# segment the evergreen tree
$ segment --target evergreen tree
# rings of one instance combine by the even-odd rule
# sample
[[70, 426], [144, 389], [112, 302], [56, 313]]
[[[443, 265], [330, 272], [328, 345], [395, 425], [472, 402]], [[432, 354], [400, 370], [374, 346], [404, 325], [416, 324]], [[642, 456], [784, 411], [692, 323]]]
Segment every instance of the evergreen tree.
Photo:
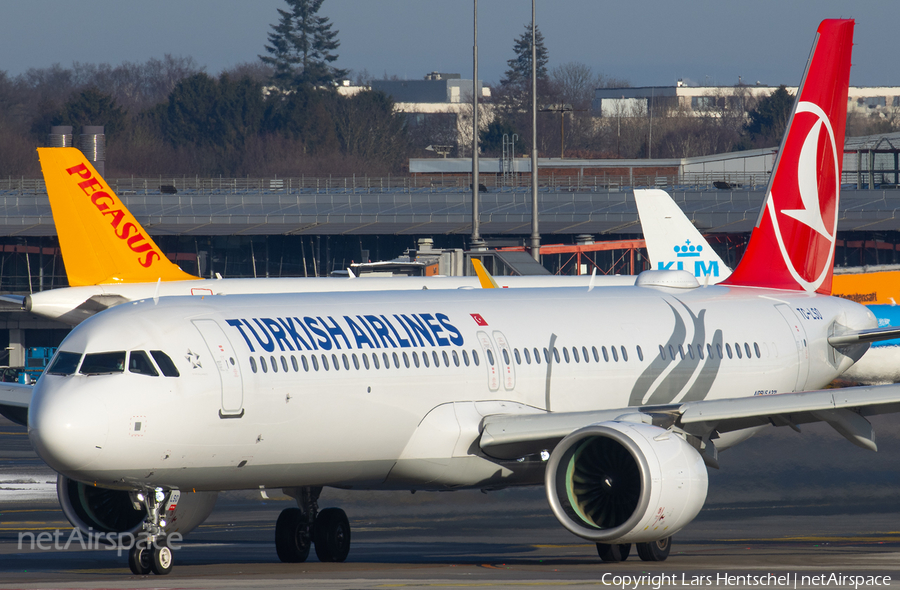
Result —
[[86, 125], [101, 125], [105, 127], [104, 131], [105, 135], [114, 135], [124, 129], [126, 122], [126, 113], [116, 105], [115, 100], [109, 95], [101, 92], [95, 88], [89, 88], [75, 95], [64, 105], [60, 111], [51, 121], [51, 125], [71, 125], [76, 128]]
[[[502, 86], [513, 85], [524, 85], [530, 82], [532, 74], [532, 28], [530, 23], [523, 34], [516, 39], [514, 47], [515, 57], [507, 61], [509, 69], [505, 72], [505, 76], [501, 81]], [[537, 76], [539, 83], [548, 79], [547, 67], [548, 59], [548, 52], [544, 44], [544, 40], [538, 26], [535, 31], [535, 39], [537, 66]]]
[[748, 113], [749, 119], [745, 127], [750, 145], [754, 147], [770, 147], [779, 145], [786, 129], [794, 103], [794, 96], [788, 92], [785, 86], [781, 85], [777, 90], [770, 95], [759, 100], [757, 107]]
[[272, 26], [272, 32], [268, 33], [269, 44], [264, 46], [269, 55], [259, 56], [262, 61], [275, 69], [274, 82], [282, 88], [288, 88], [309, 85], [329, 85], [346, 76], [348, 71], [336, 68], [331, 65], [339, 57], [334, 53], [341, 43], [337, 39], [337, 31], [332, 29], [332, 24], [327, 17], [318, 16], [317, 14], [324, 0], [285, 0], [290, 10], [278, 9], [280, 17], [278, 24]]

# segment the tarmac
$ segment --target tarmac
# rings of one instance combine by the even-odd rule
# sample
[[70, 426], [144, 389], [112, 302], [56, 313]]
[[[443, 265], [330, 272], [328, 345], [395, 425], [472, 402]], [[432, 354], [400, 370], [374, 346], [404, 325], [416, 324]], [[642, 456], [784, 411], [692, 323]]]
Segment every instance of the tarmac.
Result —
[[[710, 471], [710, 494], [701, 516], [676, 535], [669, 560], [659, 563], [641, 562], [635, 554], [619, 565], [600, 562], [594, 545], [568, 533], [552, 516], [541, 488], [511, 489], [485, 494], [475, 491], [439, 493], [324, 491], [319, 506], [342, 506], [351, 520], [353, 543], [346, 563], [319, 563], [313, 553], [305, 564], [281, 564], [274, 549], [274, 523], [280, 511], [295, 504], [287, 498], [262, 498], [258, 492], [224, 492], [209, 520], [188, 536], [175, 553], [175, 567], [169, 576], [133, 576], [115, 550], [87, 548], [75, 537], [55, 498], [55, 475], [32, 451], [23, 428], [0, 419], [0, 588], [444, 588], [697, 588], [704, 587], [863, 588], [900, 585], [900, 511], [896, 501], [900, 452], [900, 429], [888, 415], [874, 420], [881, 450], [876, 454], [858, 449], [825, 426], [804, 427], [804, 436], [782, 428], [761, 434], [720, 456], [721, 471]], [[30, 540], [45, 531], [44, 549]], [[58, 530], [58, 541], [49, 541]]]

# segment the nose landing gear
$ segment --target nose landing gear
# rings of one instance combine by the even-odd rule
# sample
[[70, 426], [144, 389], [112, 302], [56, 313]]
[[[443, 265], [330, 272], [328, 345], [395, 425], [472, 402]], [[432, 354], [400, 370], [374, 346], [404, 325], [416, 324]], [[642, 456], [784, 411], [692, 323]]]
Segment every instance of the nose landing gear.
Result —
[[142, 524], [142, 531], [137, 534], [133, 545], [129, 551], [128, 561], [130, 570], [136, 575], [145, 575], [152, 573], [159, 575], [165, 575], [171, 572], [174, 562], [172, 549], [167, 545], [165, 529], [167, 523], [164, 516], [169, 510], [174, 510], [180, 498], [180, 493], [177, 489], [165, 492], [160, 488], [143, 490], [132, 494], [132, 501], [136, 507], [143, 505], [147, 513]]
[[349, 553], [351, 534], [349, 522], [344, 511], [338, 508], [327, 508], [319, 511], [317, 503], [322, 487], [305, 487], [284, 489], [285, 493], [297, 500], [298, 508], [289, 508], [282, 511], [276, 523], [276, 551], [280, 560], [287, 563], [304, 562], [307, 558], [313, 544], [317, 556], [321, 562], [343, 562]]

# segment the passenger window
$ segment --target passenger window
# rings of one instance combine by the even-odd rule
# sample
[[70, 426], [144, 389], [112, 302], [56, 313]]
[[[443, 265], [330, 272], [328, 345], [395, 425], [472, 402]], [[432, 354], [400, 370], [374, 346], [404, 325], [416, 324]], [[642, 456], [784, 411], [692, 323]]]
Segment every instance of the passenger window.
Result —
[[131, 351], [129, 357], [128, 370], [132, 373], [154, 376], [154, 377], [159, 375], [157, 371], [153, 366], [146, 352], [142, 351]]
[[517, 364], [521, 365], [522, 363], [521, 357], [519, 352], [517, 348], [515, 348], [514, 351], [514, 355]]
[[402, 354], [404, 362], [406, 368], [410, 368], [410, 363], [408, 355], [405, 351]]
[[470, 363], [467, 351], [463, 350], [462, 353], [463, 361], [465, 365], [465, 366], [469, 366]]
[[618, 356], [616, 348], [612, 345], [610, 348], [612, 355], [613, 360], [618, 363]]
[[295, 356], [291, 354], [291, 362], [294, 372], [298, 372], [299, 368], [297, 360]]
[[668, 349], [669, 355], [672, 360], [675, 360], [676, 358], [675, 352], [673, 347], [670, 343], [670, 345], [668, 345]]
[[260, 359], [260, 365], [262, 369], [263, 372], [267, 374], [268, 370], [267, 364], [265, 358], [261, 356]]
[[383, 362], [385, 369], [389, 369], [390, 367], [390, 358], [387, 353], [382, 353], [383, 357], [382, 355]]
[[271, 358], [270, 356], [271, 367], [273, 371], [273, 372], [277, 373], [278, 371], [278, 365], [277, 361], [273, 355]]
[[704, 355], [703, 346], [702, 344], [697, 344], [697, 352], [700, 360], [704, 360]]
[[287, 357], [281, 356], [281, 362], [282, 368], [284, 372], [288, 372], [288, 366], [286, 358]]
[[[450, 365], [448, 354], [446, 351], [442, 351], [442, 355], [444, 364], [444, 366], [449, 367]], [[435, 351], [435, 366], [439, 366], [439, 363], [437, 361], [437, 354]]]
[[249, 359], [252, 372], [256, 374], [258, 370], [257, 368], [257, 364], [255, 358], [251, 356]]
[[573, 358], [576, 363], [580, 362], [579, 352], [578, 351], [577, 347], [572, 347], [572, 354]]
[[304, 371], [307, 372], [309, 371], [309, 366], [307, 358], [305, 356], [301, 356], [301, 361]]
[[477, 366], [481, 365], [480, 364], [479, 358], [477, 352], [477, 351], [473, 350], [472, 355], [473, 363]]
[[721, 344], [717, 343], [716, 345], [717, 355], [719, 359], [722, 359], [723, 357]]
[[[570, 363], [570, 358], [569, 353], [567, 348], [563, 348], [563, 355], [566, 362], [566, 363]], [[555, 355], [557, 358], [557, 363], [558, 361], [558, 352], [554, 348]]]
[[92, 375], [124, 372], [125, 364], [125, 351], [112, 352], [86, 354], [81, 368], [81, 373], [85, 375]]
[[80, 353], [67, 352], [63, 351], [59, 351], [54, 360], [47, 370], [48, 374], [61, 375], [69, 375], [74, 374], [77, 369], [82, 356]]
[[761, 358], [760, 349], [758, 343], [754, 342], [754, 348], [756, 355], [757, 358]]
[[[416, 368], [420, 368], [420, 363], [417, 352], [414, 351], [412, 354], [413, 363]], [[427, 363], [427, 354], [423, 352], [423, 361]]]
[[688, 355], [693, 361], [694, 357], [693, 348], [689, 343], [687, 346]]
[[323, 354], [321, 356], [322, 366], [324, 370], [328, 371], [330, 367], [329, 366], [327, 355]]
[[540, 364], [541, 362], [541, 358], [539, 352], [537, 348], [534, 348], [533, 353], [533, 354], [536, 364]]
[[523, 351], [526, 363], [531, 365], [531, 359], [529, 349], [525, 348], [524, 347]]
[[638, 357], [640, 361], [643, 361], [643, 355], [641, 347], [638, 345], [637, 347], [636, 345], [636, 350]]
[[360, 366], [360, 364], [357, 356], [354, 352], [354, 354], [352, 354], [352, 359], [355, 370], [359, 370]]
[[595, 345], [592, 348], [592, 352], [594, 360], [594, 361], [599, 363], [599, 357], [598, 350]]
[[392, 355], [395, 368], [399, 369], [400, 367], [399, 357], [395, 351]]
[[582, 350], [582, 355], [586, 363], [589, 362], [589, 357], [587, 349], [583, 345]]
[[620, 347], [621, 352], [622, 360], [626, 362], [628, 361], [628, 358], [627, 351], [624, 345]]
[[335, 370], [340, 370], [340, 365], [339, 360], [336, 354], [332, 354], [332, 363]]
[[605, 346], [602, 346], [602, 351], [603, 357], [605, 362], [609, 362], [609, 357], [607, 349]]
[[349, 370], [350, 368], [350, 364], [348, 358], [346, 354], [342, 354], [342, 359], [345, 370]]
[[560, 362], [560, 357], [558, 348], [554, 347], [553, 350], [553, 354], [555, 362], [558, 363]]
[[733, 357], [731, 346], [729, 343], [726, 343], [726, 352], [729, 359], [732, 359]]
[[748, 359], [752, 357], [750, 349], [749, 344], [745, 342], [744, 345], [745, 352]]
[[683, 347], [680, 343], [678, 346], [678, 350], [681, 360], [684, 360], [685, 355]]
[[494, 359], [492, 351], [490, 349], [486, 349], [486, 354], [489, 364], [493, 366], [494, 364]]
[[363, 353], [361, 356], [362, 356], [362, 361], [364, 366], [366, 370], [370, 370], [370, 362], [367, 355]]
[[156, 362], [163, 375], [167, 377], [179, 377], [180, 374], [173, 362], [167, 354], [159, 350], [151, 350], [150, 353], [153, 358]]
[[376, 370], [380, 369], [379, 359], [377, 353], [372, 353], [372, 358], [373, 364]]
[[664, 347], [661, 345], [659, 345], [659, 350], [661, 359], [664, 360], [666, 359], [666, 355]]
[[452, 350], [452, 355], [455, 366], [459, 367], [460, 363], [459, 356], [456, 350]]
[[735, 352], [738, 358], [742, 358], [742, 352], [741, 347], [739, 343], [735, 343]]
[[501, 351], [503, 358], [504, 364], [509, 366], [510, 362], [510, 358], [507, 350], [505, 348], [501, 350]]
[[311, 355], [312, 366], [313, 366], [314, 371], [318, 371], [319, 369], [318, 359], [315, 355]]

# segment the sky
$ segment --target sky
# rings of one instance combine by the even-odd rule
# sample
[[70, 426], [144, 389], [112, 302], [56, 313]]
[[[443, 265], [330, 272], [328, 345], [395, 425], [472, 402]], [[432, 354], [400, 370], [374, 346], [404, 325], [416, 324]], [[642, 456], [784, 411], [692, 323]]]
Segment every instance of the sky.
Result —
[[[550, 55], [550, 67], [569, 62], [585, 63], [597, 73], [627, 80], [634, 86], [671, 86], [680, 78], [691, 84], [734, 85], [740, 76], [745, 83], [798, 85], [819, 22], [824, 18], [856, 18], [856, 27], [851, 86], [900, 86], [900, 72], [895, 43], [900, 4], [897, 0], [619, 0], [537, 0], [537, 21]], [[52, 64], [141, 62], [167, 54], [193, 58], [213, 75], [235, 64], [259, 59], [271, 24], [278, 21], [277, 8], [286, 7], [284, 0], [156, 0], [149, 2], [113, 0], [30, 0], [26, 2], [3, 2], [0, 12], [5, 31], [0, 37], [0, 69], [13, 76]], [[459, 73], [465, 78], [472, 77], [473, 0], [325, 0], [319, 15], [328, 16], [339, 33], [338, 68], [419, 80], [432, 71]], [[530, 20], [530, 0], [479, 0], [479, 78], [489, 83], [499, 82], [511, 57], [514, 41]]]

